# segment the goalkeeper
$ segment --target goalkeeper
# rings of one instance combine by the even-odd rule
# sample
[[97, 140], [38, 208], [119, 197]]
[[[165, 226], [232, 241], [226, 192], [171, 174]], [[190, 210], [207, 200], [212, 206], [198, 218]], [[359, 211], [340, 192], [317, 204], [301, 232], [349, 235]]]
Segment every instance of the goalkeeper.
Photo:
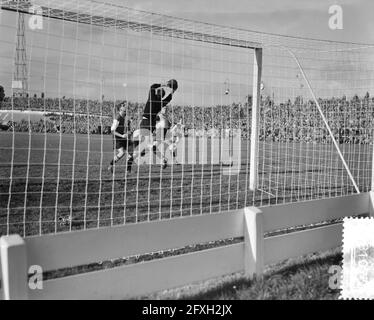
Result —
[[[152, 145], [152, 136], [156, 128], [156, 124], [158, 119], [157, 116], [164, 107], [166, 107], [171, 100], [175, 91], [178, 89], [178, 82], [174, 78], [163, 84], [153, 84], [150, 88], [148, 99], [145, 106], [140, 124], [140, 128], [134, 132], [133, 139], [134, 147], [135, 151], [132, 156], [129, 157], [128, 166], [128, 170], [131, 170], [131, 165], [136, 157], [145, 155], [147, 146]], [[167, 165], [167, 161], [165, 157], [162, 158], [164, 169]], [[168, 90], [169, 94], [167, 95]]]

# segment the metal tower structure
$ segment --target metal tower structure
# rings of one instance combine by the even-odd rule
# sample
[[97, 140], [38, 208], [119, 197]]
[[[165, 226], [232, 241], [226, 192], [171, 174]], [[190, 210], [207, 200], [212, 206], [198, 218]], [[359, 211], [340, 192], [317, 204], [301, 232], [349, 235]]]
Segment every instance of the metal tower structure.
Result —
[[12, 87], [14, 96], [27, 97], [28, 91], [28, 81], [27, 64], [26, 49], [25, 26], [25, 14], [21, 12], [18, 12], [17, 31], [16, 47], [14, 71]]

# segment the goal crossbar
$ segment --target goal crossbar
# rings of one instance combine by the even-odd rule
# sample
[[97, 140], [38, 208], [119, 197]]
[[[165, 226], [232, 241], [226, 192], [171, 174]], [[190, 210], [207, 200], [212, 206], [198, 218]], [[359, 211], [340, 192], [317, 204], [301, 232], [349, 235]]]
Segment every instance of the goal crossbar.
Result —
[[[181, 29], [158, 23], [146, 23], [123, 18], [119, 19], [102, 15], [93, 15], [71, 10], [67, 10], [63, 8], [53, 8], [45, 6], [40, 6], [42, 16], [55, 19], [84, 24], [94, 25], [100, 27], [124, 29], [140, 32], [150, 32], [151, 34], [201, 42], [227, 46], [251, 49], [261, 48], [262, 44], [246, 40], [217, 35], [201, 32]], [[30, 14], [31, 3], [27, 2], [5, 1], [0, 1], [1, 9], [9, 11], [13, 11]], [[162, 18], [168, 19], [168, 17], [158, 14], [149, 15], [150, 21]], [[132, 9], [126, 8], [129, 17], [138, 11]]]

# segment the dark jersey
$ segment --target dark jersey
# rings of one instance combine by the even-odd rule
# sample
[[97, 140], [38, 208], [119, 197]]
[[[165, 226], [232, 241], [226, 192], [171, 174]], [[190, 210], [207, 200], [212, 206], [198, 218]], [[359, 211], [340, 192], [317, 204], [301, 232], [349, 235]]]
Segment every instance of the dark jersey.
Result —
[[156, 89], [160, 88], [162, 84], [153, 84], [150, 88], [148, 99], [145, 106], [143, 113], [143, 116], [149, 120], [153, 125], [156, 121], [157, 114], [161, 111], [161, 109], [165, 106], [170, 102], [172, 98], [172, 94], [169, 94], [163, 101], [161, 95], [156, 95]]
[[[128, 120], [127, 122], [126, 119], [127, 118], [120, 116], [122, 115], [118, 115], [117, 119], [116, 119], [118, 122], [119, 123], [117, 128], [116, 131], [118, 133], [122, 135], [126, 133], [129, 133], [130, 129], [130, 124], [132, 123]], [[122, 139], [120, 138], [116, 136], [116, 138]]]

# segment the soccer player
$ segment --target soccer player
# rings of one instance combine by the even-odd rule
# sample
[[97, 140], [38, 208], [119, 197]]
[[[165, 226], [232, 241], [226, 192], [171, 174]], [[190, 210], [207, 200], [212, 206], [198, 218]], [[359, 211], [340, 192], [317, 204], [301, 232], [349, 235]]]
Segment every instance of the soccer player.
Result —
[[[157, 117], [156, 129], [155, 134], [155, 140], [153, 144], [153, 152], [157, 155], [161, 155], [164, 160], [166, 148], [170, 153], [171, 158], [173, 161], [173, 163], [178, 164], [176, 158], [177, 146], [180, 140], [184, 135], [184, 126], [182, 123], [182, 119], [171, 128], [170, 127], [170, 123], [165, 114], [165, 109], [164, 107]], [[161, 149], [161, 152], [158, 150]]]
[[131, 132], [130, 128], [131, 122], [126, 116], [126, 103], [121, 103], [118, 116], [114, 120], [111, 128], [111, 132], [113, 135], [115, 140], [115, 144], [116, 154], [114, 158], [110, 163], [108, 170], [113, 174], [113, 165], [119, 161], [125, 155], [125, 151], [129, 152], [128, 153], [127, 159], [128, 161], [127, 166], [127, 170], [130, 171], [132, 166], [128, 164], [131, 157], [131, 150], [128, 150], [132, 147], [131, 136]]
[[184, 126], [182, 123], [182, 118], [178, 123], [173, 126], [169, 131], [170, 139], [170, 143], [168, 149], [171, 155], [174, 162], [174, 163], [178, 164], [178, 161], [176, 160], [177, 154], [177, 147], [180, 140], [184, 135]]
[[156, 117], [156, 124], [155, 128], [156, 128], [155, 132], [156, 136], [156, 140], [165, 140], [167, 132], [168, 131], [170, 127], [170, 123], [166, 115], [166, 107], [163, 107]]
[[[165, 159], [165, 144], [167, 144], [166, 140], [166, 136], [168, 131], [170, 127], [170, 123], [166, 115], [166, 107], [163, 107], [159, 113], [157, 114], [156, 118], [155, 135], [154, 133], [155, 138], [153, 144], [153, 152], [159, 157], [163, 159]], [[161, 149], [161, 152], [158, 150]]]
[[[140, 155], [143, 156], [145, 153], [145, 146], [148, 145], [156, 128], [157, 116], [164, 107], [166, 107], [171, 100], [175, 91], [178, 89], [178, 82], [174, 79], [170, 79], [167, 83], [163, 84], [153, 84], [150, 88], [148, 99], [144, 108], [143, 113], [142, 119], [140, 123], [140, 129], [136, 130], [133, 136], [135, 152], [134, 152], [132, 157], [129, 158], [128, 167], [130, 166], [134, 159]], [[167, 161], [163, 156], [163, 168], [167, 167]], [[166, 94], [168, 90], [170, 92], [167, 96]]]

